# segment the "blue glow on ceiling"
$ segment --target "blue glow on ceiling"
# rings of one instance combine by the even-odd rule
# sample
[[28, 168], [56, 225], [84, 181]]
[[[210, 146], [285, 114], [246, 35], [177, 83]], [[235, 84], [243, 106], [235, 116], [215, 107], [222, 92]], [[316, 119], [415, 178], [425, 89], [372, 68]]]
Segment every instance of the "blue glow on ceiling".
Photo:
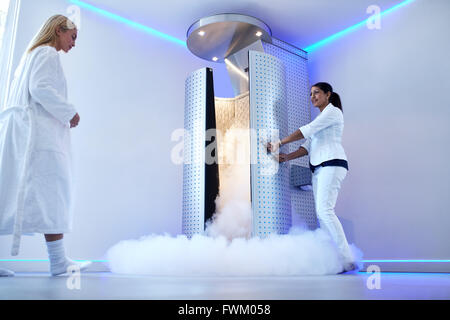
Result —
[[132, 27], [143, 31], [150, 34], [172, 42], [182, 46], [186, 47], [186, 42], [179, 39], [144, 25], [133, 21], [110, 12], [96, 7], [92, 5], [82, 1], [76, 0], [70, 0], [70, 2], [78, 6], [83, 8], [94, 12], [119, 22], [123, 23]]
[[[97, 13], [106, 17], [125, 24], [150, 34], [186, 47], [186, 42], [177, 38], [164, 33], [139, 23], [133, 21], [110, 12], [96, 7], [83, 1], [77, 0], [70, 0], [70, 2], [83, 8]], [[310, 52], [353, 31], [358, 28], [366, 24], [370, 17], [354, 25], [332, 35], [305, 48], [303, 50]], [[380, 17], [387, 14], [408, 4], [416, 0], [406, 0], [380, 13]]]
[[[320, 47], [345, 35], [346, 35], [351, 32], [362, 26], [366, 25], [367, 21], [371, 19], [370, 17], [354, 25], [347, 28], [328, 37], [309, 46], [303, 49], [304, 50], [308, 52], [310, 52]], [[416, 0], [406, 0], [384, 11], [380, 12], [380, 17], [389, 13], [414, 1]]]

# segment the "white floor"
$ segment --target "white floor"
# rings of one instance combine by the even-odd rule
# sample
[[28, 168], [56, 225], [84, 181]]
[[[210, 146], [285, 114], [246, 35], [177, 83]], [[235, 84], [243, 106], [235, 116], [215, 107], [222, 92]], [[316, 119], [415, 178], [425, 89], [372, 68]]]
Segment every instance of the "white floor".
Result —
[[369, 289], [367, 285], [370, 275], [364, 272], [349, 273], [341, 275], [321, 276], [275, 277], [163, 277], [119, 275], [106, 272], [89, 272], [81, 274], [80, 281], [80, 288], [69, 289], [70, 284], [76, 285], [76, 281], [72, 281], [67, 277], [50, 277], [48, 273], [16, 273], [16, 277], [0, 278], [0, 299], [4, 300], [13, 299], [48, 299], [52, 300], [91, 299], [99, 300], [118, 299], [198, 300], [227, 300], [231, 299], [254, 300], [346, 299], [450, 299], [450, 274], [438, 273], [380, 273], [380, 289]]

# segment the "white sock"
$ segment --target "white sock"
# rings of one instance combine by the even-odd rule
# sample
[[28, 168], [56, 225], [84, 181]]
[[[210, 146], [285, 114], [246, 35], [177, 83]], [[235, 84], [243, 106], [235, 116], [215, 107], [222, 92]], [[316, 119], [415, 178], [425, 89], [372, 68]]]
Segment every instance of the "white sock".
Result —
[[6, 269], [0, 268], [0, 277], [9, 277], [14, 276], [14, 272], [10, 270]]
[[90, 262], [77, 262], [70, 259], [66, 257], [64, 248], [63, 239], [54, 241], [46, 242], [49, 256], [50, 266], [50, 271], [53, 276], [62, 274], [67, 273], [67, 268], [72, 265], [77, 265], [81, 271], [91, 264]]

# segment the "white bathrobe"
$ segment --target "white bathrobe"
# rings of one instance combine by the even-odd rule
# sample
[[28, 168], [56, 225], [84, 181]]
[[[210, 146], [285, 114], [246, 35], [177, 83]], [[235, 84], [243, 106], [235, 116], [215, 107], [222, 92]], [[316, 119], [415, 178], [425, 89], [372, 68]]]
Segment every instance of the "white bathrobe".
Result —
[[70, 232], [72, 223], [71, 214], [71, 172], [70, 121], [76, 113], [75, 107], [67, 102], [67, 93], [66, 82], [57, 50], [49, 46], [40, 46], [23, 57], [16, 71], [7, 104], [0, 114], [0, 234], [14, 234], [13, 241], [12, 255], [18, 255], [21, 234], [30, 233], [56, 234]]

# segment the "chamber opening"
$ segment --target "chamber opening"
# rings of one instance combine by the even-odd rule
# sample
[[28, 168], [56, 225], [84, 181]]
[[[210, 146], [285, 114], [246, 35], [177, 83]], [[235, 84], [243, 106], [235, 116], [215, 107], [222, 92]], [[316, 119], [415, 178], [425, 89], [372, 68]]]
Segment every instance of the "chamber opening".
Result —
[[214, 218], [214, 223], [207, 224], [207, 233], [213, 236], [220, 235], [224, 235], [230, 239], [238, 237], [250, 238], [252, 230], [251, 192], [250, 181], [250, 144], [249, 91], [238, 96], [230, 98], [215, 97], [216, 136], [219, 170], [219, 194], [216, 200], [216, 215]]
[[233, 88], [232, 84], [232, 80], [229, 75], [226, 65], [223, 63], [218, 63], [212, 66], [214, 75], [214, 90], [215, 96], [225, 98], [235, 98], [236, 95]]

